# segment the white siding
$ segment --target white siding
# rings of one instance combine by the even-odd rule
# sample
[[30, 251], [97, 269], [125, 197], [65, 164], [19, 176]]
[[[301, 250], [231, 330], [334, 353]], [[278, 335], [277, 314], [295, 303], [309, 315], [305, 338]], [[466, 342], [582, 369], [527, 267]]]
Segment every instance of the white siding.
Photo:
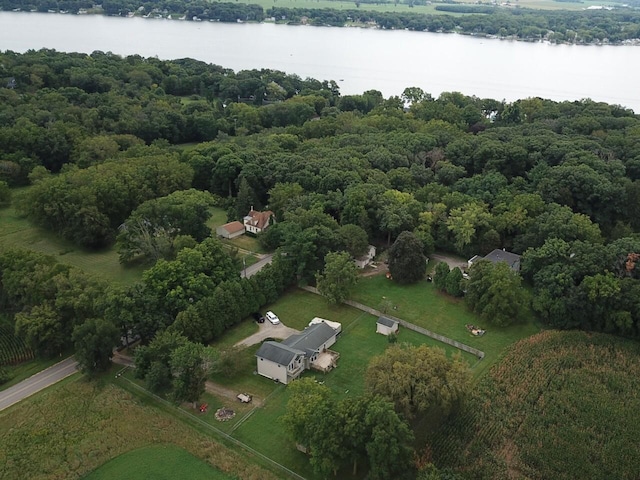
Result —
[[394, 327], [388, 327], [379, 323], [377, 323], [377, 328], [376, 333], [380, 333], [384, 335], [388, 335], [392, 333], [396, 333], [398, 330], [398, 324], [394, 324]]
[[261, 375], [271, 379], [276, 380], [276, 379], [282, 383], [287, 384], [287, 370], [285, 366], [279, 365], [269, 360], [258, 357], [257, 360], [257, 372]]

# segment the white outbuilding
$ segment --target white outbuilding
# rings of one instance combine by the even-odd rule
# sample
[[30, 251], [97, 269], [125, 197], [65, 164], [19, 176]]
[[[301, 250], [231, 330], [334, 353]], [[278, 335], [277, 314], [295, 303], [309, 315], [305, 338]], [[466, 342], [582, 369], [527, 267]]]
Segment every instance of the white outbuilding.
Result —
[[377, 327], [376, 332], [384, 335], [397, 334], [399, 327], [399, 322], [388, 318], [383, 316], [378, 318], [376, 325]]

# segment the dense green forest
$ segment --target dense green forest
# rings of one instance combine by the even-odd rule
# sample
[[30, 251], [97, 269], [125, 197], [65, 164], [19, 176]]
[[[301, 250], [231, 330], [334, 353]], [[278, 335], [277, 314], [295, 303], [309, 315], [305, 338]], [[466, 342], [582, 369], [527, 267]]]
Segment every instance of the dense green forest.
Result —
[[[122, 263], [143, 262], [147, 267], [140, 281], [130, 286], [113, 285], [38, 253], [6, 248], [0, 255], [0, 306], [7, 315], [0, 327], [15, 331], [10, 340], [24, 351], [47, 357], [73, 348], [84, 369], [91, 373], [107, 368], [112, 350], [124, 333], [141, 338], [141, 374], [154, 386], [176, 383], [176, 372], [203, 353], [202, 347], [255, 311], [277, 299], [291, 284], [312, 284], [336, 251], [358, 256], [369, 243], [392, 251], [390, 261], [410, 250], [420, 259], [438, 249], [468, 258], [500, 247], [522, 255], [522, 278], [507, 269], [480, 262], [472, 267], [469, 281], [455, 268], [440, 288], [455, 296], [467, 291], [468, 305], [496, 329], [521, 320], [519, 312], [507, 313], [505, 302], [531, 309], [544, 326], [602, 332], [638, 339], [640, 332], [640, 117], [624, 107], [590, 101], [556, 102], [534, 97], [509, 103], [448, 92], [435, 98], [418, 88], [408, 87], [400, 97], [385, 98], [374, 89], [358, 95], [341, 95], [335, 82], [304, 79], [273, 70], [234, 71], [188, 59], [167, 61], [94, 52], [90, 55], [41, 50], [0, 54], [0, 203], [13, 205], [32, 222], [92, 251], [117, 245]], [[249, 279], [239, 278], [240, 260], [211, 235], [206, 223], [212, 205], [227, 210], [229, 221], [241, 218], [251, 207], [272, 209], [278, 222], [257, 238], [266, 251], [275, 251], [274, 262]], [[194, 391], [181, 390], [177, 384], [175, 399], [193, 401]]]
[[81, 10], [119, 16], [133, 15], [156, 16], [176, 15], [188, 20], [205, 20], [227, 22], [260, 22], [268, 18], [283, 23], [341, 26], [355, 23], [373, 25], [383, 29], [402, 29], [431, 32], [455, 32], [474, 35], [537, 41], [544, 39], [556, 43], [594, 44], [605, 43], [619, 44], [640, 39], [640, 11], [630, 8], [571, 11], [565, 10], [538, 10], [523, 8], [505, 8], [498, 6], [449, 3], [439, 4], [434, 8], [442, 14], [424, 14], [409, 12], [382, 12], [367, 10], [366, 2], [354, 1], [354, 9], [308, 8], [290, 8], [274, 6], [265, 10], [261, 5], [238, 3], [197, 1], [183, 2], [172, 0], [151, 1], [142, 3], [131, 0], [106, 0], [97, 4], [80, 0], [0, 0], [0, 10], [13, 10], [51, 12], [63, 11], [75, 13]]

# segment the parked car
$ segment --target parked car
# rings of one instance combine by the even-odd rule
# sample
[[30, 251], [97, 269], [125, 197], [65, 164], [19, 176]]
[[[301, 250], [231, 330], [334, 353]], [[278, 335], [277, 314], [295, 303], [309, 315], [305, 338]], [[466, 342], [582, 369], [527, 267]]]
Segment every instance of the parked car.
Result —
[[269, 320], [272, 324], [276, 325], [280, 323], [280, 321], [277, 315], [275, 315], [272, 311], [268, 311], [265, 316], [267, 320]]
[[259, 312], [255, 312], [251, 314], [253, 315], [252, 316], [257, 323], [264, 323], [265, 319]]

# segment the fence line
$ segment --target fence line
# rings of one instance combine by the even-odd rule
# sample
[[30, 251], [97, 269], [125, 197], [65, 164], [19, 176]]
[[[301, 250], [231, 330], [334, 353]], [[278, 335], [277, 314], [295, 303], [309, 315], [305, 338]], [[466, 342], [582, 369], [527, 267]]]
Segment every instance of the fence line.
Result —
[[305, 478], [281, 464], [221, 430], [199, 418], [177, 407], [166, 400], [147, 390], [124, 376], [118, 377], [126, 381], [132, 386], [147, 395], [153, 398], [167, 407], [171, 408], [174, 412], [178, 412], [186, 416], [191, 420], [211, 430], [225, 439], [267, 462], [285, 472], [290, 476], [298, 480], [306, 480]]
[[[350, 306], [378, 317], [384, 316], [399, 323], [399, 324], [408, 329], [414, 331], [471, 354], [475, 356], [479, 359], [483, 359], [486, 354], [482, 351], [439, 334], [418, 326], [402, 319], [381, 312], [373, 308], [351, 300], [345, 300], [343, 303]], [[320, 294], [316, 287], [306, 286], [301, 288], [312, 293], [320, 295]]]

